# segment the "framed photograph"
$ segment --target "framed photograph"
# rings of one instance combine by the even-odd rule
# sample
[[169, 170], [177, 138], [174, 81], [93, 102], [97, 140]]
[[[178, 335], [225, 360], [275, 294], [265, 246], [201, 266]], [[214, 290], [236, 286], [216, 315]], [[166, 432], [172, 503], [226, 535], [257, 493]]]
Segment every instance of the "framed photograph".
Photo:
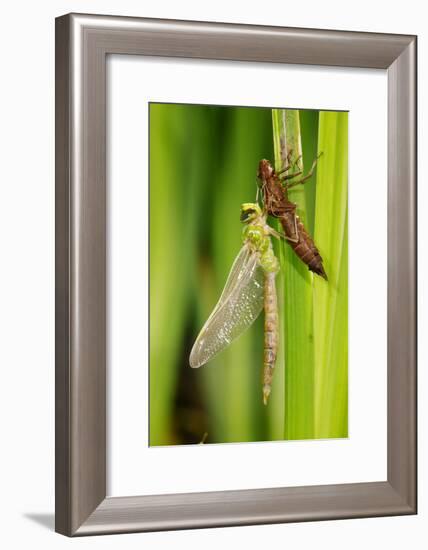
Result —
[[56, 19], [56, 531], [69, 536], [411, 514], [416, 512], [416, 36], [71, 14]]

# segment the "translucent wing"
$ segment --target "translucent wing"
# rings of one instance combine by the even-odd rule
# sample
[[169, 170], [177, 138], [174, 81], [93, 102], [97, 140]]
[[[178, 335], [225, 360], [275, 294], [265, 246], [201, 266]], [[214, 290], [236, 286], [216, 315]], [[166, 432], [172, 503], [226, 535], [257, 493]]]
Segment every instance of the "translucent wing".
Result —
[[197, 338], [190, 355], [189, 363], [192, 368], [200, 367], [225, 348], [248, 328], [258, 316], [263, 308], [264, 296], [264, 274], [258, 260], [258, 254], [250, 251], [248, 246], [244, 245], [234, 262], [223, 291], [218, 302]]

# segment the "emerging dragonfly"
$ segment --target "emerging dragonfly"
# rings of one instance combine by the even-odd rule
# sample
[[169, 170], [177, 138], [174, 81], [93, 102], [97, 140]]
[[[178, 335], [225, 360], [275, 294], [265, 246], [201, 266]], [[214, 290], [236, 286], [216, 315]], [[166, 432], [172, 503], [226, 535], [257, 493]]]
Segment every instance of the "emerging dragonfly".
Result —
[[275, 277], [280, 267], [272, 247], [270, 236], [280, 237], [266, 222], [266, 215], [256, 203], [246, 203], [241, 206], [241, 220], [245, 225], [243, 236], [243, 245], [233, 264], [224, 289], [217, 304], [199, 334], [192, 349], [189, 360], [190, 366], [194, 368], [202, 366], [230, 344], [254, 322], [264, 307], [265, 312], [264, 338], [263, 401], [266, 406], [271, 390], [271, 383], [277, 354], [278, 334], [278, 310]]

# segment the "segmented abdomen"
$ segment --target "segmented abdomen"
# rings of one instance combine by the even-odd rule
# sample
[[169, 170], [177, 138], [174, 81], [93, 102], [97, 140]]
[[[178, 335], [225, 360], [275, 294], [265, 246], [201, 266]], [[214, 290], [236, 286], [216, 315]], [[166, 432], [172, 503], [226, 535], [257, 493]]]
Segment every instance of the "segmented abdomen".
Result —
[[264, 357], [263, 380], [263, 401], [266, 406], [271, 390], [271, 386], [277, 353], [278, 339], [278, 313], [277, 298], [275, 282], [275, 272], [265, 273], [264, 298], [264, 309], [265, 313], [264, 328]]
[[[312, 271], [327, 280], [327, 276], [324, 269], [322, 258], [311, 237], [307, 232], [302, 222], [297, 218], [297, 226], [298, 242], [289, 241], [290, 245], [299, 257], [308, 267]], [[284, 231], [289, 237], [295, 237], [294, 230], [292, 235], [290, 235], [290, 220], [287, 220], [285, 215], [281, 219]]]

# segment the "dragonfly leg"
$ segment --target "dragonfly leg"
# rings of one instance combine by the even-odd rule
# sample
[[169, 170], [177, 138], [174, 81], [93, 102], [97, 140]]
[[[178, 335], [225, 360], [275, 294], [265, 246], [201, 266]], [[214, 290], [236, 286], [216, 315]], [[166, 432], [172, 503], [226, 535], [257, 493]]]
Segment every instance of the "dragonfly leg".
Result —
[[293, 150], [291, 147], [287, 155], [287, 161], [290, 165], [290, 167], [297, 168], [299, 171], [299, 167], [298, 165], [302, 158], [302, 154], [298, 155], [294, 161], [295, 162], [292, 162]]
[[269, 232], [270, 234], [278, 239], [284, 239], [294, 243], [296, 243], [299, 241], [299, 237], [297, 231], [297, 225], [296, 223], [295, 228], [297, 237], [295, 238], [290, 237], [285, 234], [286, 233], [281, 233], [277, 231], [272, 228], [269, 228]]
[[[290, 183], [285, 185], [285, 187], [287, 190], [300, 184], [304, 183], [312, 177], [315, 167], [318, 161], [318, 160], [322, 154], [322, 151], [318, 156], [313, 162], [310, 170], [307, 175], [302, 178], [299, 180]], [[292, 177], [294, 177], [301, 174], [302, 172], [298, 173], [297, 173]], [[292, 179], [286, 176], [287, 177], [283, 179]]]
[[[285, 182], [286, 181], [294, 178], [302, 174], [302, 172], [301, 170], [292, 174], [289, 174], [281, 178], [280, 177], [281, 182]], [[287, 185], [286, 187], [288, 187]]]
[[[291, 159], [293, 151], [292, 152], [291, 148], [287, 155], [286, 162], [286, 166], [282, 169], [276, 172], [276, 173], [279, 177], [281, 174], [285, 174], [287, 172], [292, 168], [294, 169], [297, 166], [298, 171], [299, 169], [298, 163], [302, 160], [302, 155], [299, 155], [293, 162]], [[279, 179], [283, 179], [285, 178], [281, 178]]]
[[[275, 173], [278, 175], [278, 176], [287, 172], [292, 166], [291, 164], [287, 164], [285, 168], [282, 169]], [[280, 179], [282, 179], [281, 177]]]
[[302, 172], [298, 165], [302, 158], [302, 155], [299, 155], [294, 162], [290, 162], [290, 153], [287, 158], [288, 165], [283, 169], [277, 172], [278, 177], [279, 176], [288, 172], [292, 167], [293, 169], [297, 168], [297, 172], [296, 172], [292, 174], [288, 174], [284, 176], [279, 178], [281, 181], [285, 181], [293, 178], [298, 176], [298, 175], [302, 174]]
[[294, 233], [295, 237], [291, 237], [287, 236], [284, 232], [283, 234], [279, 233], [280, 237], [282, 237], [289, 241], [294, 243], [298, 243], [300, 238], [300, 235], [299, 235], [297, 222], [298, 218], [294, 209], [293, 215], [294, 219]]

